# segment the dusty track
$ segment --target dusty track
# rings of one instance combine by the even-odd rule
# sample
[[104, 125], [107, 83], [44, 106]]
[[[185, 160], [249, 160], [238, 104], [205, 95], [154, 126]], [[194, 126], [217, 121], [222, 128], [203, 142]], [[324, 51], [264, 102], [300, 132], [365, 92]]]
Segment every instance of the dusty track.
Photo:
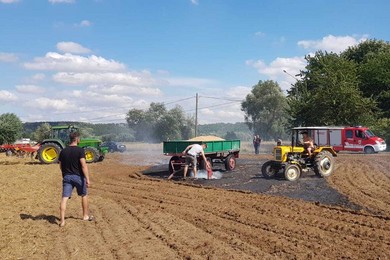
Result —
[[96, 219], [95, 223], [80, 220], [80, 199], [75, 196], [69, 201], [66, 227], [58, 228], [58, 209], [60, 197], [61, 181], [58, 165], [31, 164], [29, 159], [7, 158], [0, 154], [1, 211], [0, 224], [0, 258], [5, 259], [211, 259], [334, 259], [338, 258], [383, 259], [390, 258], [389, 169], [389, 155], [343, 155], [339, 157], [337, 170], [329, 181], [334, 187], [367, 210], [360, 211], [274, 196], [206, 187], [182, 182], [151, 179], [140, 174], [147, 167], [122, 164], [123, 155], [111, 154], [101, 163], [90, 165], [92, 176], [92, 186], [90, 190], [91, 209]]

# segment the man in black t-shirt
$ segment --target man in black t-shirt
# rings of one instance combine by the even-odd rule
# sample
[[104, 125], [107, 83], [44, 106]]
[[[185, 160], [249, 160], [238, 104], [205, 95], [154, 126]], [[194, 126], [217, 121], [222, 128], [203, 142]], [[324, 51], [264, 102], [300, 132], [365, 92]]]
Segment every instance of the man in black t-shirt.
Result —
[[59, 163], [63, 178], [63, 184], [62, 199], [60, 205], [60, 225], [61, 227], [65, 225], [65, 213], [68, 199], [71, 197], [73, 189], [76, 188], [78, 195], [82, 197], [83, 220], [93, 220], [93, 217], [89, 215], [88, 198], [87, 189], [90, 185], [89, 173], [85, 158], [85, 153], [84, 149], [78, 146], [80, 139], [80, 135], [76, 132], [72, 132], [69, 137], [70, 137], [70, 145], [62, 150], [59, 156]]

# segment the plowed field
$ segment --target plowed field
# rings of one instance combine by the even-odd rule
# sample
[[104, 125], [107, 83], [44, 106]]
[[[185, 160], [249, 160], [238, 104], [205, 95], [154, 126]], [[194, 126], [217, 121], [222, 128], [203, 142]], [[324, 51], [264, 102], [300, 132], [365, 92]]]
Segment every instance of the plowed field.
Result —
[[[149, 166], [134, 165], [129, 158], [141, 162], [144, 154], [109, 154], [103, 162], [89, 165], [91, 173], [90, 208], [96, 219], [92, 222], [81, 220], [81, 199], [75, 195], [68, 203], [66, 226], [60, 229], [58, 219], [61, 190], [61, 176], [58, 165], [42, 165], [28, 159], [10, 158], [0, 153], [0, 212], [0, 259], [342, 259], [390, 259], [390, 154], [365, 155], [341, 154], [337, 159], [337, 168], [331, 178], [318, 180], [329, 184], [352, 203], [358, 205], [359, 210], [348, 207], [307, 201], [279, 196], [277, 192], [256, 193], [242, 190], [229, 190], [218, 187], [207, 186], [191, 181], [184, 182], [179, 179], [171, 181], [161, 178], [152, 178], [142, 174]], [[258, 172], [249, 171], [243, 164], [239, 164], [238, 171], [257, 176]], [[314, 178], [309, 176], [298, 180], [298, 189]], [[287, 185], [284, 180], [279, 180], [279, 189]], [[254, 156], [242, 154], [242, 162]], [[255, 181], [262, 182], [269, 181], [258, 177]], [[267, 155], [259, 155], [259, 160], [266, 159]]]

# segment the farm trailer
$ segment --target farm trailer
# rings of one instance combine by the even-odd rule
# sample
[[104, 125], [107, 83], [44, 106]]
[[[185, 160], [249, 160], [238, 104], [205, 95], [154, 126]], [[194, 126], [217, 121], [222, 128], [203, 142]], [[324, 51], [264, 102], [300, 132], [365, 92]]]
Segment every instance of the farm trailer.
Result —
[[[177, 141], [163, 141], [163, 153], [168, 156], [171, 156], [169, 163], [169, 172], [172, 173], [176, 172], [180, 170], [184, 167], [185, 163], [185, 155], [182, 153], [188, 145], [206, 143], [207, 147], [204, 151], [206, 159], [210, 162], [212, 168], [214, 163], [219, 163], [224, 164], [226, 170], [229, 171], [234, 170], [236, 165], [236, 160], [239, 156], [240, 146], [240, 140], [229, 140], [207, 141], [199, 141], [179, 140]], [[201, 156], [199, 157], [198, 164], [198, 169], [206, 169], [205, 163]]]

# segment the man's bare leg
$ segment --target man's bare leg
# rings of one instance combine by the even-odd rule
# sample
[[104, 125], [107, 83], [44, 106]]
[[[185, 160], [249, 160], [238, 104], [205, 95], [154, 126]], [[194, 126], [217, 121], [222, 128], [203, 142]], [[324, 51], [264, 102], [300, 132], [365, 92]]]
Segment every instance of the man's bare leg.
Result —
[[188, 167], [188, 165], [185, 165], [184, 167], [183, 178], [185, 179], [187, 175]]
[[197, 167], [195, 166], [193, 167], [194, 179], [196, 179], [197, 173]]
[[83, 220], [88, 220], [90, 216], [89, 215], [89, 208], [88, 199], [88, 195], [84, 195], [86, 196], [82, 196], [82, 204], [83, 216]]
[[63, 197], [60, 204], [60, 225], [62, 228], [65, 224], [65, 214], [66, 210], [67, 202], [69, 198], [70, 197]]

